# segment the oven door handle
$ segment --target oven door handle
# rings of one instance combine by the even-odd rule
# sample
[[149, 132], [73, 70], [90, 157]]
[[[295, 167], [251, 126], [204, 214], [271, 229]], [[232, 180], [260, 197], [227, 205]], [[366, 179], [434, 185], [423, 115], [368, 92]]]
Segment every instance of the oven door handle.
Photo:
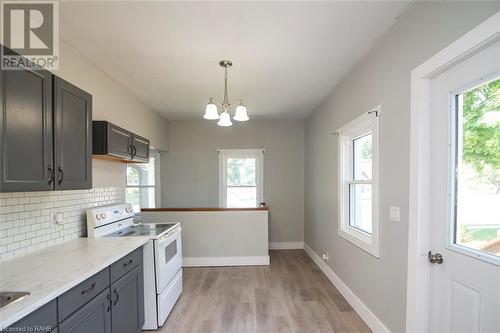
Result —
[[176, 228], [158, 239], [158, 245], [161, 245], [165, 243], [170, 241], [170, 240], [175, 238], [180, 232], [181, 230], [180, 228]]

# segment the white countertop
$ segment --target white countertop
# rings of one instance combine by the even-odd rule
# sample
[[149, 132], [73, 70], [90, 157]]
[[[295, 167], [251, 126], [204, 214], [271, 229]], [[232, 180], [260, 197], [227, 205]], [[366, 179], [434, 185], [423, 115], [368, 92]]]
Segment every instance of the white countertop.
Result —
[[6, 306], [0, 310], [0, 330], [5, 328], [92, 276], [134, 250], [147, 243], [149, 239], [145, 237], [121, 237], [119, 238], [81, 238], [37, 251], [18, 258], [0, 262], [0, 291], [28, 291], [30, 295]]

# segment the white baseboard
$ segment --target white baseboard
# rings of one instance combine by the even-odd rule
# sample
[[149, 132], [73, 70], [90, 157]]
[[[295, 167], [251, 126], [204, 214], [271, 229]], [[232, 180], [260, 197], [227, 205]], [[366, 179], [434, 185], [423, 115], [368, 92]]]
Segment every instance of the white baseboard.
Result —
[[294, 249], [303, 249], [304, 247], [304, 242], [298, 241], [300, 242], [270, 242], [269, 245], [269, 249], [271, 250], [275, 250]]
[[221, 266], [242, 266], [265, 265], [270, 265], [270, 260], [269, 256], [256, 256], [252, 257], [183, 257], [183, 267], [198, 267]]
[[334, 272], [308, 244], [304, 244], [305, 251], [318, 266], [321, 270], [338, 290], [351, 306], [359, 315], [373, 332], [390, 332], [384, 324], [370, 310], [358, 297]]

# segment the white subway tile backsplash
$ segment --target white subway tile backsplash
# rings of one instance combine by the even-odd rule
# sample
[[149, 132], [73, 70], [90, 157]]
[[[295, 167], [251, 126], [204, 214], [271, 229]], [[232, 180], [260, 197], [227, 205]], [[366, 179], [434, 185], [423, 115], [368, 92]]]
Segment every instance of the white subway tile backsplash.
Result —
[[[71, 240], [86, 235], [86, 208], [120, 203], [124, 202], [124, 189], [119, 187], [103, 187], [86, 190], [64, 191], [31, 192], [0, 193], [0, 260], [5, 260], [52, 245]], [[53, 214], [63, 213], [63, 225], [56, 225], [52, 222]]]

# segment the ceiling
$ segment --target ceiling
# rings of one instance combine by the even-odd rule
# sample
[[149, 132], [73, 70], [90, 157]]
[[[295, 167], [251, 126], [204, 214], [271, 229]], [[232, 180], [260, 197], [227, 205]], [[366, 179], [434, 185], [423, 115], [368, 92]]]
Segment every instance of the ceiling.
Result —
[[339, 81], [375, 44], [378, 39], [396, 22], [397, 18], [409, 5], [409, 1], [386, 1], [278, 2], [205, 2], [123, 1], [73, 1], [60, 3], [60, 35], [63, 40], [92, 61], [111, 77], [124, 86], [144, 102], [170, 119], [200, 119], [210, 96], [221, 102], [223, 91], [223, 69], [217, 64], [222, 58], [234, 61], [229, 73], [229, 96], [231, 101], [243, 98], [251, 118], [274, 119], [307, 117], [333, 89]]

